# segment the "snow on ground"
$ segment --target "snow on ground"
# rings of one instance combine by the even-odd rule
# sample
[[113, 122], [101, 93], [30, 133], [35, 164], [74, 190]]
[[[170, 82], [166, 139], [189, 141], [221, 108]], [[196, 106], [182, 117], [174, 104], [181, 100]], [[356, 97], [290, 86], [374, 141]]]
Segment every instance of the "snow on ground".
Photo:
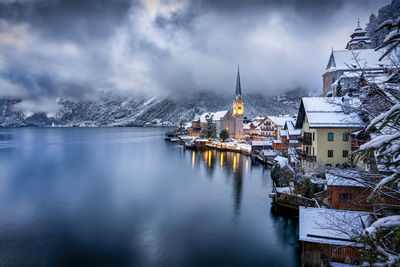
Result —
[[274, 161], [277, 161], [280, 165], [281, 169], [282, 168], [288, 165], [288, 159], [284, 157], [280, 156], [278, 156], [274, 158]]

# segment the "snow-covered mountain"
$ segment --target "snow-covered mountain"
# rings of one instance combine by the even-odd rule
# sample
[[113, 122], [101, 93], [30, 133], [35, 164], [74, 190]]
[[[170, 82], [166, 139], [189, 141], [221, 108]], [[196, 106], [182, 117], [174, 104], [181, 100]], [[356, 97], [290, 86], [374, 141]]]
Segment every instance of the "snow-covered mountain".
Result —
[[[232, 106], [232, 98], [224, 97], [204, 93], [200, 93], [189, 97], [180, 97], [182, 98], [168, 97], [132, 96], [127, 98], [117, 97], [104, 99], [97, 101], [90, 101], [78, 102], [64, 99], [58, 101], [58, 109], [54, 114], [40, 113], [35, 113], [19, 110], [17, 104], [24, 100], [9, 98], [4, 98], [0, 99], [0, 127], [15, 127], [32, 126], [36, 127], [59, 126], [75, 127], [110, 126], [172, 126], [179, 125], [180, 122], [187, 122], [193, 119], [197, 115], [207, 111], [230, 110]], [[244, 95], [245, 107], [245, 116], [251, 118], [258, 115], [296, 114], [301, 97], [306, 95], [305, 91], [297, 90], [281, 96], [270, 97], [254, 94]]]

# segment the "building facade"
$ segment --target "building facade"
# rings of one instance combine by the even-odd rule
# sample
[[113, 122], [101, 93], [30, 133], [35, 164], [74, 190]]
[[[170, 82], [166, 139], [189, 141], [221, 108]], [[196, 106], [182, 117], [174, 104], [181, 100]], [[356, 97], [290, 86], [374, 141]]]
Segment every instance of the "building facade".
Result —
[[295, 127], [302, 128], [302, 137], [299, 139], [302, 143], [302, 149], [300, 156], [303, 167], [313, 169], [318, 165], [334, 167], [344, 163], [350, 161], [351, 147], [350, 133], [360, 128], [364, 125], [360, 117], [354, 113], [348, 113], [344, 111], [342, 106], [343, 98], [307, 97], [302, 99]]
[[323, 79], [323, 94], [326, 96], [340, 96], [346, 93], [357, 93], [359, 87], [363, 79], [368, 77], [361, 77], [363, 76], [370, 76], [374, 77], [387, 74], [387, 67], [392, 65], [390, 61], [386, 59], [380, 60], [381, 53], [370, 48], [371, 42], [364, 29], [363, 31], [359, 24], [351, 36], [351, 40], [347, 44], [345, 50], [332, 50], [328, 62], [325, 73], [322, 75]]

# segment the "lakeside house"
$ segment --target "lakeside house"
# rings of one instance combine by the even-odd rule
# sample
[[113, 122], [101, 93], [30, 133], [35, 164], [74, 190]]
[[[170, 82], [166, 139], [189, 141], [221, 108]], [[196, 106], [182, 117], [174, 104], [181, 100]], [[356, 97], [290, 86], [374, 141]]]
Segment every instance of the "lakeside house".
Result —
[[286, 115], [282, 115], [284, 116], [266, 116], [259, 125], [261, 129], [261, 135], [275, 139], [280, 139], [280, 131], [284, 128], [286, 121], [288, 121], [293, 120], [292, 116]]
[[303, 207], [299, 207], [299, 239], [301, 247], [301, 266], [329, 266], [328, 263], [333, 262], [346, 264], [359, 265], [362, 261], [362, 257], [360, 253], [360, 245], [356, 244], [352, 238], [363, 232], [365, 228], [372, 223], [372, 216], [368, 212], [344, 210], [325, 209], [321, 208]]
[[244, 135], [245, 134], [247, 136], [254, 136], [258, 137], [261, 133], [261, 129], [259, 125], [254, 121], [250, 121], [252, 122], [246, 123], [243, 126]]
[[296, 127], [302, 129], [302, 137], [298, 139], [302, 142], [302, 150], [299, 154], [303, 168], [309, 168], [313, 169], [319, 165], [326, 166], [337, 166], [349, 161], [349, 156], [351, 152], [351, 148], [350, 133], [363, 127], [364, 123], [356, 112], [351, 112], [351, 107], [355, 105], [356, 100], [345, 97], [341, 98], [311, 97], [304, 97], [301, 101], [296, 123]]
[[[366, 184], [365, 179], [368, 174], [363, 174], [359, 172], [341, 169], [340, 170], [336, 169], [330, 173], [326, 173], [327, 195], [327, 202], [330, 208], [347, 210], [370, 211], [374, 210], [373, 204], [367, 201], [371, 191]], [[353, 177], [350, 179], [347, 177]]]

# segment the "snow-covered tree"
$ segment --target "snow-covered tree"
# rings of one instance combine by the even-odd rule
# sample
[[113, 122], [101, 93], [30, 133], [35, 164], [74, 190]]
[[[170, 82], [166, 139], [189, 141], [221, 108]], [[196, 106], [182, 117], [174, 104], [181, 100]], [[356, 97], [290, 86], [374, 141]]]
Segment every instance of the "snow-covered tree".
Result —
[[[399, 91], [400, 85], [400, 81], [398, 77], [400, 71], [397, 67], [391, 77], [392, 81], [384, 86], [379, 86], [372, 82], [367, 84], [363, 87], [364, 95], [362, 110], [364, 112], [365, 118], [369, 120], [369, 125], [363, 130], [367, 134], [371, 134], [371, 140], [362, 145], [356, 153], [366, 160], [375, 160], [380, 169], [381, 178], [370, 181], [367, 184], [371, 191], [370, 198], [381, 199], [391, 199], [390, 203], [400, 203], [400, 95]], [[387, 203], [382, 203], [381, 208], [378, 212], [380, 218], [370, 226], [366, 228], [364, 234], [360, 236], [358, 241], [364, 245], [362, 250], [368, 263], [375, 266], [400, 266], [400, 215], [392, 212], [395, 205], [384, 205]], [[378, 30], [388, 27], [390, 28], [389, 33], [383, 42], [376, 50], [384, 49], [382, 58], [387, 57], [400, 46], [400, 16], [399, 19], [385, 21], [378, 26]]]

